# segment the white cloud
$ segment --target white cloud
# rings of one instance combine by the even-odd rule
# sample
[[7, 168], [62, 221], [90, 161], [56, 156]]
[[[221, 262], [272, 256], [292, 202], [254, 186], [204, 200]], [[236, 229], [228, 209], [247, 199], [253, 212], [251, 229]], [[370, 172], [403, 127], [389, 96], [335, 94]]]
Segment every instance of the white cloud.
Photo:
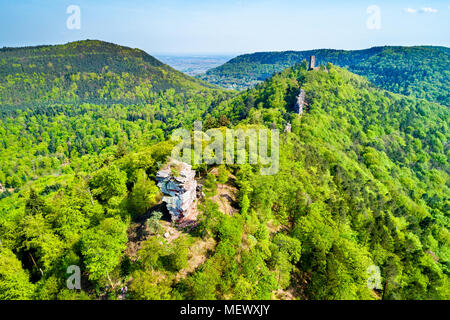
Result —
[[423, 7], [425, 8], [421, 8], [420, 11], [420, 12], [425, 13], [437, 13], [438, 11], [439, 10], [429, 7]]
[[412, 8], [407, 8], [406, 7], [405, 12], [412, 14], [418, 13], [417, 12], [417, 10]]

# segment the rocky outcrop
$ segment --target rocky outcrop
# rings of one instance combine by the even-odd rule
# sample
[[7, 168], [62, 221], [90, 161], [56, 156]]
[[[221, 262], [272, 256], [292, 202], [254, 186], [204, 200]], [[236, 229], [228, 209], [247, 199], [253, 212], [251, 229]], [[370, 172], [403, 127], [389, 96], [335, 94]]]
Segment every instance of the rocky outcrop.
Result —
[[284, 132], [289, 133], [292, 131], [292, 127], [291, 123], [286, 123], [285, 125]]
[[172, 159], [168, 164], [164, 166], [161, 170], [157, 172], [156, 179], [158, 183], [158, 186], [164, 195], [163, 200], [166, 204], [167, 208], [171, 215], [173, 222], [187, 217], [192, 213], [195, 200], [196, 200], [197, 188], [197, 183], [195, 179], [195, 172], [190, 165]]
[[6, 191], [6, 190], [0, 182], [0, 194]]
[[304, 111], [304, 109], [307, 105], [306, 100], [306, 94], [305, 90], [301, 89], [300, 92], [299, 96], [297, 98], [296, 104], [294, 109], [297, 114], [302, 115]]

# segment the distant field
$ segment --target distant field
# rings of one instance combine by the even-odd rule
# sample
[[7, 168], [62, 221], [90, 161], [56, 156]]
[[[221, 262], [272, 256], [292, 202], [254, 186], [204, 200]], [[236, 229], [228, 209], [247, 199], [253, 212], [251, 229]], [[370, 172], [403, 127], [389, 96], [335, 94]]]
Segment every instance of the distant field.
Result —
[[192, 76], [198, 75], [204, 73], [208, 70], [219, 66], [227, 62], [236, 56], [232, 55], [156, 55], [157, 59], [170, 66], [182, 72]]

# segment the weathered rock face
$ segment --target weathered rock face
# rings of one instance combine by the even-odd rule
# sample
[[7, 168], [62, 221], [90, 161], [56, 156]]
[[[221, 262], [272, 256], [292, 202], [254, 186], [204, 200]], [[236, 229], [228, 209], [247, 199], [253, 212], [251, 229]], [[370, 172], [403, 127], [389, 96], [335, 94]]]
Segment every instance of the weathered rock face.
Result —
[[302, 115], [304, 110], [304, 108], [306, 105], [306, 100], [305, 102], [306, 94], [305, 90], [301, 89], [299, 96], [297, 97], [297, 101], [294, 109], [297, 114]]
[[195, 172], [190, 165], [174, 160], [172, 160], [157, 173], [156, 178], [158, 186], [164, 195], [163, 200], [166, 204], [169, 211], [172, 217], [172, 221], [178, 221], [179, 219], [187, 217], [191, 214], [196, 197], [197, 183], [195, 179]]
[[0, 182], [0, 194], [6, 191], [6, 190]]

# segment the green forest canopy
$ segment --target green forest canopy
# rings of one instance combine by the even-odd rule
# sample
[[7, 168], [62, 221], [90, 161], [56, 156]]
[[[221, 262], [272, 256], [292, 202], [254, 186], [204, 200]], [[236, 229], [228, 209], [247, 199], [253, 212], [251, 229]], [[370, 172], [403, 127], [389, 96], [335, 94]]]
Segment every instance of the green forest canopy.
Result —
[[[107, 286], [129, 283], [128, 299], [272, 299], [291, 293], [295, 299], [449, 299], [449, 148], [449, 112], [446, 106], [381, 90], [362, 77], [329, 64], [324, 69], [309, 72], [304, 64], [287, 69], [239, 95], [218, 90], [155, 91], [147, 102], [75, 103], [40, 99], [39, 107], [27, 107], [2, 114], [0, 125], [0, 183], [9, 190], [0, 194], [0, 299], [79, 299], [118, 298], [118, 290], [106, 290]], [[219, 168], [219, 178], [210, 173], [206, 178], [205, 198], [200, 204], [199, 226], [170, 243], [164, 239], [158, 219], [150, 218], [151, 228], [134, 260], [125, 249], [131, 240], [126, 233], [161, 198], [154, 180], [156, 171], [165, 163], [174, 145], [169, 139], [171, 132], [178, 127], [192, 128], [193, 121], [203, 119], [204, 127], [280, 128], [280, 171], [274, 176], [262, 176], [258, 166], [234, 165]], [[233, 215], [223, 214], [213, 198], [229, 172], [236, 177], [239, 212]], [[83, 271], [83, 290], [68, 290], [66, 268], [77, 264]], [[188, 273], [190, 257], [202, 243], [209, 248], [204, 262]], [[368, 268], [378, 266], [381, 272], [382, 289], [372, 290], [367, 287]], [[293, 107], [300, 88], [305, 90], [308, 107], [303, 116], [295, 115]], [[210, 168], [201, 165], [194, 168], [202, 175]], [[287, 122], [292, 124], [292, 132], [283, 132]], [[24, 101], [35, 100], [22, 91]], [[118, 94], [128, 92], [126, 87], [119, 87]]]

